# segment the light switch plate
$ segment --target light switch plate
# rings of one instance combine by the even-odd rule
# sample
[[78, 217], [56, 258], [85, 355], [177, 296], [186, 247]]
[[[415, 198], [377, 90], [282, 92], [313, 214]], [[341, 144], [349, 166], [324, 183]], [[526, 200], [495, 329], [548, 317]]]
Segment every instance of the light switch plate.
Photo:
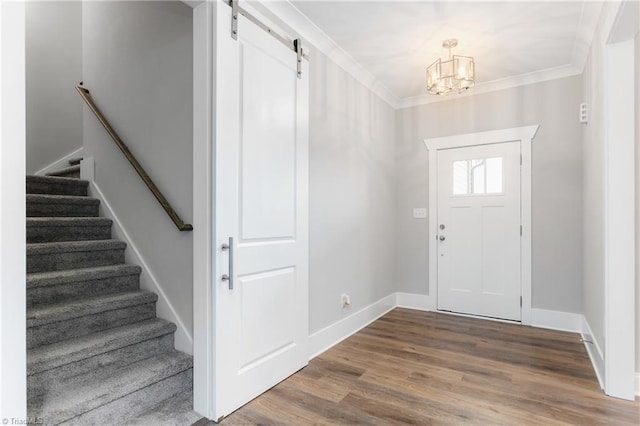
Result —
[[422, 219], [428, 218], [427, 217], [427, 208], [414, 208], [413, 211], [413, 218]]

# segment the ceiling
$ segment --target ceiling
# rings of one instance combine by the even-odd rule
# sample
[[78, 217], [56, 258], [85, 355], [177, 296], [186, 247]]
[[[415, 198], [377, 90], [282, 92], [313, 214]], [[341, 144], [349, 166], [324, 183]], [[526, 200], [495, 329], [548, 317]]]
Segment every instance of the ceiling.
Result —
[[421, 103], [437, 97], [425, 94], [425, 68], [439, 57], [446, 57], [447, 51], [442, 48], [442, 40], [457, 37], [459, 43], [453, 54], [473, 56], [476, 62], [476, 87], [470, 91], [484, 91], [497, 85], [508, 86], [577, 74], [582, 72], [602, 6], [602, 2], [584, 1], [445, 2], [421, 1], [297, 1], [290, 3], [349, 56], [371, 74], [378, 84], [383, 86], [401, 103]]

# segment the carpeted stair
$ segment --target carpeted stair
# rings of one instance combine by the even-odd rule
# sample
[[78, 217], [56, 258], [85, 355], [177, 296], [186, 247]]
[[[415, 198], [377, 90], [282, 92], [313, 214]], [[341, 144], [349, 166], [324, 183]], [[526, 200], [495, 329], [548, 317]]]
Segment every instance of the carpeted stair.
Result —
[[69, 166], [60, 170], [59, 170], [45, 174], [48, 176], [66, 177], [73, 178], [80, 178], [80, 163], [83, 158], [74, 158], [69, 160]]
[[27, 304], [28, 418], [40, 418], [45, 425], [67, 424], [106, 425], [139, 424], [160, 424], [190, 425], [201, 418], [192, 409], [192, 357], [174, 349], [175, 325], [156, 317], [157, 294], [139, 289], [140, 266], [125, 264], [126, 243], [111, 239], [112, 220], [99, 217], [99, 200], [87, 197], [88, 182], [68, 176], [79, 176], [79, 158], [71, 167], [50, 176], [27, 176]]

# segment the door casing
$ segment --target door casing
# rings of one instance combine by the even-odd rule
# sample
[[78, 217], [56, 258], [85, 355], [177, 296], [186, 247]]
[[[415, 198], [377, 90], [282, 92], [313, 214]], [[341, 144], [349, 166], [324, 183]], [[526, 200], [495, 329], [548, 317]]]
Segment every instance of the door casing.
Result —
[[521, 215], [522, 225], [521, 252], [521, 283], [522, 305], [521, 323], [525, 325], [531, 325], [532, 319], [531, 290], [531, 152], [532, 141], [538, 130], [538, 125], [527, 126], [491, 131], [465, 134], [426, 139], [424, 141], [429, 157], [429, 257], [428, 306], [430, 310], [437, 310], [437, 246], [436, 237], [438, 233], [437, 226], [437, 151], [444, 149], [478, 146], [504, 142], [520, 141], [522, 157], [521, 178]]

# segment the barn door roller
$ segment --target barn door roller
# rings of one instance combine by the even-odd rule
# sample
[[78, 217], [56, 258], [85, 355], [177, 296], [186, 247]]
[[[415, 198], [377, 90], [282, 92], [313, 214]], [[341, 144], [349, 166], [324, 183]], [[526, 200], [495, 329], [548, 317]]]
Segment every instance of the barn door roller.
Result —
[[230, 5], [232, 8], [231, 34], [231, 37], [235, 40], [237, 40], [238, 17], [238, 9], [239, 9], [237, 0], [230, 0]]
[[228, 4], [232, 8], [231, 19], [231, 37], [235, 40], [237, 40], [238, 34], [238, 15], [242, 15], [262, 29], [295, 53], [297, 57], [297, 75], [300, 79], [302, 75], [302, 59], [308, 59], [308, 54], [303, 51], [301, 39], [291, 40], [281, 35], [239, 6], [238, 0], [228, 0]]

